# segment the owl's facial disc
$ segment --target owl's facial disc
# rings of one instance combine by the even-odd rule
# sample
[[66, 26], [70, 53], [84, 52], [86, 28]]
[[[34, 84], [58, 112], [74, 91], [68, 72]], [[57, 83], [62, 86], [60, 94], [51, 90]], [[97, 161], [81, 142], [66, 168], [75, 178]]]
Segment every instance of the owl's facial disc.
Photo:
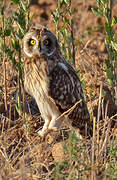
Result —
[[23, 48], [24, 46], [24, 51], [27, 56], [30, 57], [31, 57], [35, 54], [39, 54], [38, 50], [39, 42], [38, 41], [35, 37], [31, 36], [31, 38], [29, 33], [29, 37], [28, 35], [26, 39], [24, 39], [24, 44]]
[[49, 57], [50, 56], [55, 52], [56, 48], [54, 41], [49, 37], [48, 36], [44, 36], [42, 40], [39, 44], [39, 48], [40, 52], [39, 50], [40, 54], [43, 54]]
[[56, 36], [50, 31], [45, 28], [41, 28], [43, 29], [41, 30], [35, 28], [31, 30], [26, 34], [26, 35], [23, 40], [23, 45], [25, 54], [29, 57], [33, 57], [37, 55], [40, 56], [40, 55], [44, 55], [48, 57], [49, 57], [54, 54], [54, 52], [58, 49], [59, 46], [57, 42]]

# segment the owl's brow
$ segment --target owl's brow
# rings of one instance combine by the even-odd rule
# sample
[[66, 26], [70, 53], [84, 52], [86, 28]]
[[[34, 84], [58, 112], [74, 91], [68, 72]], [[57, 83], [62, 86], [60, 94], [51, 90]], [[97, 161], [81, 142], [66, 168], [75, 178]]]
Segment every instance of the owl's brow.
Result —
[[40, 29], [36, 29], [35, 27], [32, 27], [31, 30], [32, 31], [36, 32], [39, 36], [40, 34]]
[[30, 31], [35, 31], [35, 28], [33, 27], [31, 27]]
[[40, 34], [40, 30], [38, 29], [36, 29], [36, 32], [39, 36]]
[[41, 28], [40, 31], [40, 36], [44, 36], [46, 34], [47, 30], [45, 27], [43, 28]]

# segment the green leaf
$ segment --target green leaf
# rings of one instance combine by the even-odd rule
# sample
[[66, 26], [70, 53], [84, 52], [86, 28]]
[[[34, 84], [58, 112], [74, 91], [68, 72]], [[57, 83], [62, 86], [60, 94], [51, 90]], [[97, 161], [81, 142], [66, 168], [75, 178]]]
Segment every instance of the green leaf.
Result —
[[103, 16], [103, 12], [102, 12], [97, 8], [92, 8], [92, 11], [95, 15], [100, 17]]
[[106, 71], [108, 78], [112, 80], [113, 78], [113, 73], [111, 69], [107, 69]]
[[[16, 36], [18, 39], [22, 39], [24, 35], [20, 29], [19, 29], [17, 33], [16, 32]], [[26, 30], [26, 29], [25, 28], [25, 30]]]
[[9, 16], [6, 21], [6, 25], [8, 26], [12, 24], [13, 22], [13, 21]]
[[2, 38], [3, 37], [2, 30], [0, 27], [0, 37]]
[[114, 37], [114, 34], [112, 25], [111, 25], [107, 23], [105, 23], [105, 29], [108, 36], [107, 39], [108, 37], [109, 44], [110, 42], [111, 41], [112, 41]]
[[20, 51], [20, 48], [19, 41], [12, 39], [11, 42], [12, 46], [16, 51]]
[[70, 25], [69, 19], [65, 17], [64, 16], [64, 20], [67, 25]]
[[57, 13], [53, 13], [52, 11], [51, 16], [53, 17], [55, 24], [57, 22], [59, 18], [56, 14]]
[[10, 36], [11, 34], [11, 29], [7, 29], [5, 32], [5, 36]]
[[113, 80], [109, 79], [107, 80], [109, 84], [109, 85], [114, 87], [114, 83]]
[[4, 14], [4, 10], [6, 8], [2, 5], [0, 5], [0, 14], [3, 15]]
[[112, 47], [116, 50], [114, 51], [117, 51], [117, 43], [113, 41], [111, 41], [111, 43]]
[[7, 50], [7, 46], [5, 44], [1, 44], [1, 48], [3, 52], [6, 52]]
[[11, 49], [7, 48], [7, 53], [8, 55], [12, 60], [13, 52]]
[[15, 40], [13, 39], [12, 38], [11, 43], [12, 46], [15, 50]]
[[98, 6], [100, 7], [102, 5], [102, 1], [100, 0], [96, 0]]
[[16, 41], [16, 51], [20, 52], [18, 51], [20, 51], [20, 46], [19, 41]]
[[64, 1], [68, 6], [70, 4], [71, 0], [64, 0]]
[[20, 2], [20, 0], [11, 0], [11, 2], [13, 2], [15, 4], [19, 4]]
[[117, 24], [117, 17], [113, 17], [112, 21], [112, 25], [113, 25]]

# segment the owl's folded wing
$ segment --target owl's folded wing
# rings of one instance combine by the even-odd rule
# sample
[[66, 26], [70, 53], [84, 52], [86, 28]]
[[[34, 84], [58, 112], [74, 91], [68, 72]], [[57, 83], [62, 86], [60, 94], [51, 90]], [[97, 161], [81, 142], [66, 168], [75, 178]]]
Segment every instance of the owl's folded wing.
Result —
[[58, 107], [60, 112], [62, 113], [66, 111], [72, 107], [78, 102], [81, 100], [81, 102], [77, 104], [77, 105], [68, 115], [69, 119], [72, 119], [73, 125], [75, 125], [79, 127], [80, 129], [80, 127], [85, 125], [85, 123], [89, 121], [89, 113], [86, 105], [84, 101], [83, 93], [80, 81], [76, 73], [72, 67], [69, 64], [65, 63], [58, 63], [58, 64], [52, 71], [49, 75], [50, 77], [49, 93], [50, 97], [54, 100], [55, 103]]

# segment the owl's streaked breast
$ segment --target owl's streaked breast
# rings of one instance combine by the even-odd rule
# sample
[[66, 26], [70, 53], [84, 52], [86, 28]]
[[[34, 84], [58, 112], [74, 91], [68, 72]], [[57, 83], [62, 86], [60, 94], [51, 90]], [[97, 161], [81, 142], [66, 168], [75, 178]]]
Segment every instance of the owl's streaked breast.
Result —
[[37, 95], [41, 97], [42, 98], [44, 97], [42, 96], [48, 95], [48, 86], [49, 80], [47, 76], [47, 66], [46, 61], [41, 60], [41, 56], [40, 58], [38, 57], [37, 59], [37, 57], [34, 59], [29, 59], [25, 61], [24, 66], [25, 79], [24, 84], [26, 91], [35, 98], [37, 97]]
[[47, 65], [45, 60], [44, 62], [44, 59], [41, 61], [38, 56], [35, 60], [29, 59], [25, 62], [24, 67], [25, 78], [24, 85], [26, 90], [30, 95], [34, 97], [36, 101], [42, 116], [45, 119], [55, 117], [57, 118], [60, 114], [60, 113], [57, 107], [56, 106], [55, 102], [51, 98], [49, 95], [49, 78], [47, 74], [47, 70], [48, 66]]

